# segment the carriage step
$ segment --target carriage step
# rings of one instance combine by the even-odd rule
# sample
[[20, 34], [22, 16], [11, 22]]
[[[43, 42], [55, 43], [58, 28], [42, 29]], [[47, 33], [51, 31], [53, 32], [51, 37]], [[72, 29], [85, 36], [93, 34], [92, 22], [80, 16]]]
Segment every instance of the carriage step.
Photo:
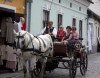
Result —
[[71, 60], [71, 58], [66, 58], [68, 57], [64, 58], [57, 58], [59, 57], [55, 58], [57, 61], [62, 62], [67, 62]]
[[58, 69], [70, 69], [70, 67], [58, 67]]
[[65, 57], [61, 59], [64, 60], [68, 60], [69, 61], [74, 59], [72, 58]]

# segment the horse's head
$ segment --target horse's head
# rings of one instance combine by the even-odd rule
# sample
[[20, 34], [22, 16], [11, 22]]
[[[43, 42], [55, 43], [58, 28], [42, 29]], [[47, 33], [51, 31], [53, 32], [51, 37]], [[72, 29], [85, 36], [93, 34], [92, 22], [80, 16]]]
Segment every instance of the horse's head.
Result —
[[14, 47], [15, 45], [16, 49], [23, 49], [27, 47], [30, 40], [29, 36], [30, 38], [30, 34], [26, 31], [21, 31], [17, 33], [14, 34], [16, 35], [15, 40]]

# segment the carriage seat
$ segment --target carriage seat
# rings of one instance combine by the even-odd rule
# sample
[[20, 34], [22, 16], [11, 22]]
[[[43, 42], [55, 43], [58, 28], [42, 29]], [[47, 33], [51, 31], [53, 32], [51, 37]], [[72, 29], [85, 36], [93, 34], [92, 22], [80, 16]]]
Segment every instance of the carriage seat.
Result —
[[67, 47], [67, 46], [60, 42], [56, 42], [52, 43], [54, 44], [54, 51], [53, 55], [55, 56], [59, 56], [66, 57]]

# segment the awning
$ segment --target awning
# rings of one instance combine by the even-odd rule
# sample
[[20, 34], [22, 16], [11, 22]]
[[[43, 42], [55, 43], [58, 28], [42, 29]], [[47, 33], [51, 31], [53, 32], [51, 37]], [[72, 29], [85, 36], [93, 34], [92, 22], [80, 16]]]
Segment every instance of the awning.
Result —
[[0, 7], [0, 11], [9, 12], [14, 13], [14, 10], [6, 8]]

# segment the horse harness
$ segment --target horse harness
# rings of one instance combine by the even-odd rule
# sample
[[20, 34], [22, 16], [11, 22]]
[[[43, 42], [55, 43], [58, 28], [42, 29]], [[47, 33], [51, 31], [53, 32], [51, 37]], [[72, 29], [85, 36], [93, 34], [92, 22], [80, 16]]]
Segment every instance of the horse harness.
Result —
[[[33, 40], [30, 35], [31, 34], [28, 34], [31, 40], [25, 48], [25, 46], [20, 50], [24, 51], [22, 52], [33, 51], [33, 53], [36, 52], [40, 54], [41, 53], [45, 53], [41, 51], [41, 46], [42, 48], [41, 44], [40, 39], [42, 40], [44, 47], [46, 47], [46, 45], [43, 39], [39, 37], [35, 36], [35, 38], [37, 38], [39, 42], [39, 46], [40, 44], [39, 49], [39, 50], [34, 48], [34, 47], [32, 40]], [[15, 49], [20, 48], [19, 42], [19, 38], [24, 38], [24, 37], [27, 32], [23, 35], [21, 37], [19, 32], [19, 36], [17, 36], [18, 40], [17, 44], [17, 48]], [[31, 48], [27, 48], [32, 41], [32, 45], [33, 47]]]

